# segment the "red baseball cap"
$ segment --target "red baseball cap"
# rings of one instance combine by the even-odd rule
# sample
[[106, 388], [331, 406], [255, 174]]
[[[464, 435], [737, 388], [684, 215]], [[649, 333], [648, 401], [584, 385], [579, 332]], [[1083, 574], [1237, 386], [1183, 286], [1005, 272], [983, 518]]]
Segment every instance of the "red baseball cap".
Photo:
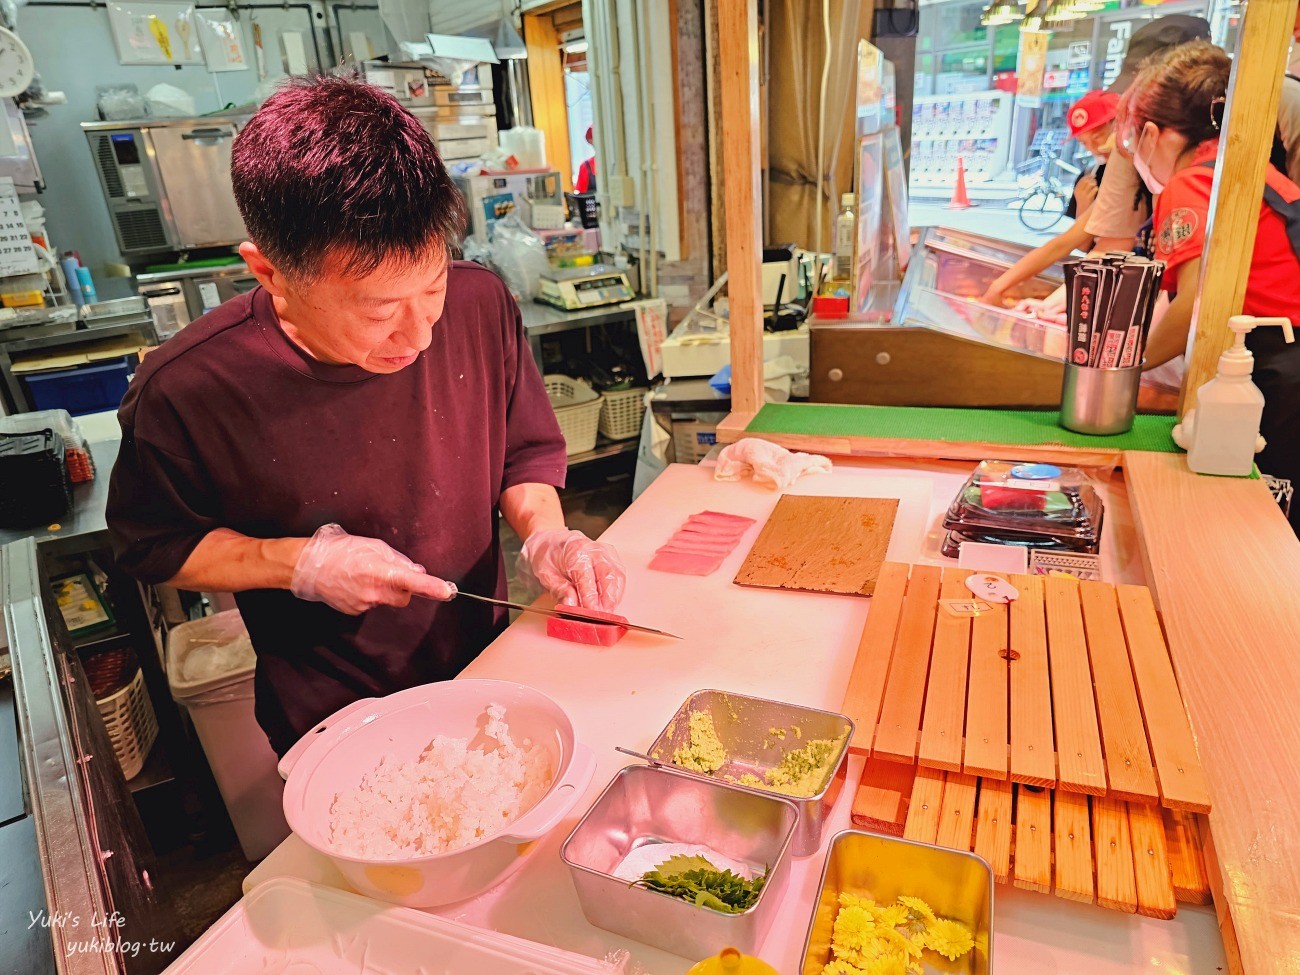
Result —
[[1113, 92], [1098, 90], [1088, 92], [1072, 105], [1068, 113], [1067, 120], [1071, 136], [1076, 137], [1081, 134], [1097, 128], [1115, 119], [1119, 96]]

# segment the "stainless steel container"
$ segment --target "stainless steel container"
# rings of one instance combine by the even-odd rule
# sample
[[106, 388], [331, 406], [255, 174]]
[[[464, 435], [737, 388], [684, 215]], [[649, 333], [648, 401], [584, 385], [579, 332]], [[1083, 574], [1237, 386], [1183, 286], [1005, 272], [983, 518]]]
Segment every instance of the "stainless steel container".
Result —
[[926, 901], [938, 916], [958, 921], [970, 929], [974, 937], [975, 949], [953, 962], [943, 961], [942, 971], [951, 975], [988, 975], [992, 970], [993, 875], [988, 863], [974, 854], [850, 829], [837, 834], [830, 844], [814, 911], [805, 942], [801, 975], [818, 975], [831, 960], [831, 938], [841, 892], [869, 897], [881, 904], [891, 904], [898, 896], [914, 896]]
[[1064, 371], [1060, 416], [1061, 425], [1067, 429], [1084, 434], [1111, 435], [1126, 432], [1132, 427], [1136, 411], [1142, 366], [1119, 368], [1095, 368], [1066, 363]]
[[[789, 869], [789, 845], [799, 816], [794, 804], [785, 799], [734, 788], [693, 775], [649, 766], [634, 766], [620, 770], [565, 842], [560, 855], [569, 868], [585, 917], [593, 925], [696, 961], [731, 945], [747, 953], [755, 952], [778, 912]], [[755, 905], [742, 914], [725, 914], [618, 879], [612, 874], [629, 852], [644, 845], [666, 843], [700, 844], [761, 871], [766, 866], [771, 873]]]
[[[698, 690], [687, 699], [646, 753], [652, 758], [670, 764], [675, 750], [689, 741], [689, 716], [695, 710], [711, 713], [718, 736], [728, 754], [728, 761], [710, 777], [738, 786], [740, 777], [750, 774], [765, 782], [765, 773], [775, 767], [786, 753], [812, 740], [844, 738], [839, 753], [832, 760], [830, 773], [820, 791], [808, 798], [791, 797], [801, 816], [792, 847], [794, 856], [811, 856], [820, 848], [823, 824], [844, 787], [847, 771], [848, 742], [853, 738], [854, 722], [841, 714], [719, 690]], [[752, 790], [767, 794], [778, 794], [769, 788], [755, 785]], [[784, 732], [784, 738], [772, 734]]]

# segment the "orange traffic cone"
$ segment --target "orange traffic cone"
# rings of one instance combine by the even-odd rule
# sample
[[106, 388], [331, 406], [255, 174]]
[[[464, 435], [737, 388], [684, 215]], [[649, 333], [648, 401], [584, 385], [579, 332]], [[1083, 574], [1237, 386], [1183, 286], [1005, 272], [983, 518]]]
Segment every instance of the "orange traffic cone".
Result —
[[966, 186], [963, 157], [959, 156], [957, 163], [957, 173], [956, 184], [952, 198], [946, 208], [952, 210], [972, 208], [976, 205], [971, 200], [968, 194]]

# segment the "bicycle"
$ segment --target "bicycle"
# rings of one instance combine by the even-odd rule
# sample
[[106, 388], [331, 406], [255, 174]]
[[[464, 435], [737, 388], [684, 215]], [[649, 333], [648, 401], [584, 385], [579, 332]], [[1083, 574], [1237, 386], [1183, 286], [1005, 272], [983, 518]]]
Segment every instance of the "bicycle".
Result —
[[1061, 160], [1055, 147], [1043, 147], [1035, 157], [1018, 164], [1015, 168], [1017, 181], [1021, 188], [1018, 212], [1020, 221], [1026, 228], [1038, 232], [1046, 232], [1056, 225], [1064, 216], [1073, 192], [1073, 182], [1068, 186], [1061, 181], [1054, 169], [1064, 170], [1077, 177], [1082, 170]]

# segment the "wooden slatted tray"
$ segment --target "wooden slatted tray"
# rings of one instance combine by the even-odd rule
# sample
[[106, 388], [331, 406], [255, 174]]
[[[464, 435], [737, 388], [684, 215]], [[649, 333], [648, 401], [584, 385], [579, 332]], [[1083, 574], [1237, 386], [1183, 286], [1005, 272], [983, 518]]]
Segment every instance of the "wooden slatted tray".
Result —
[[1210, 809], [1210, 798], [1153, 600], [1146, 587], [1082, 582], [1066, 577], [1009, 576], [1020, 597], [973, 618], [956, 618], [941, 608], [941, 599], [968, 599], [967, 570], [885, 563], [880, 574], [842, 710], [857, 724], [851, 749], [868, 757], [852, 813], [856, 825], [977, 853], [989, 861], [998, 881], [1150, 917], [1173, 918], [1176, 900], [1204, 903], [1209, 900], [1200, 817]]
[[1153, 600], [1146, 587], [1077, 581], [1067, 577], [1010, 576], [1020, 598], [971, 619], [955, 618], [939, 607], [939, 599], [970, 597], [964, 582], [970, 570], [886, 563], [881, 571], [842, 710], [857, 723], [852, 749], [861, 754], [926, 768], [1128, 802], [1157, 804], [1182, 812], [1208, 813], [1210, 798]]
[[1210, 901], [1209, 882], [1202, 851], [1201, 818], [1196, 814], [1137, 803], [906, 765], [879, 758], [868, 759], [852, 810], [855, 826], [956, 849], [973, 851], [990, 862], [996, 881], [1126, 912], [1167, 919], [1175, 916], [1176, 902], [1204, 904]]

